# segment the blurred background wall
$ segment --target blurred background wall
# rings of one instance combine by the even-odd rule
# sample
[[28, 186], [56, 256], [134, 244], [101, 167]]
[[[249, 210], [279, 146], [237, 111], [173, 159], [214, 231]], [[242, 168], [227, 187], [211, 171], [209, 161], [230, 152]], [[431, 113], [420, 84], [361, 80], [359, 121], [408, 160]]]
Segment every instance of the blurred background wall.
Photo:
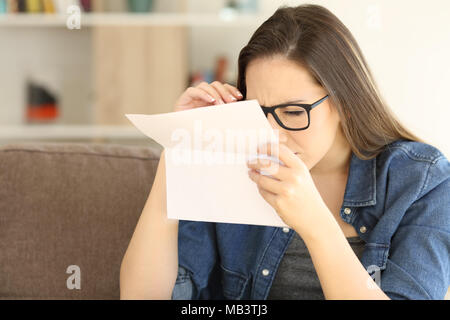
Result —
[[[292, 1], [259, 0], [253, 1], [153, 0], [146, 14], [131, 12], [126, 0], [94, 0], [96, 4], [81, 13], [81, 29], [69, 29], [66, 24], [69, 14], [55, 5], [54, 13], [0, 13], [0, 143], [31, 140], [60, 141], [91, 141], [146, 144], [151, 142], [130, 125], [123, 115], [127, 113], [151, 113], [170, 112], [176, 99], [186, 87], [202, 79], [210, 82], [218, 77], [231, 84], [236, 84], [238, 51], [245, 45], [256, 28], [280, 6], [313, 3], [324, 5], [340, 18], [357, 39], [386, 101], [403, 122], [420, 136], [439, 148], [449, 157], [450, 151], [448, 121], [450, 114], [446, 93], [450, 87], [450, 1], [436, 0], [429, 4], [422, 1], [356, 0]], [[30, 83], [38, 84], [58, 101], [53, 103], [54, 108], [41, 114], [30, 113]], [[220, 64], [227, 67], [218, 73]]]

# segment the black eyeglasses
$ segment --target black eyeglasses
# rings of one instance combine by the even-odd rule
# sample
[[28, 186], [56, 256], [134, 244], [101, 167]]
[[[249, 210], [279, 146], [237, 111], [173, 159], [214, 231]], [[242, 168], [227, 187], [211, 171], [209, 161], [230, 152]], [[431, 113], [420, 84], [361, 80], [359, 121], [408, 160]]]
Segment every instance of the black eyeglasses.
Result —
[[304, 130], [308, 128], [310, 124], [310, 111], [315, 107], [324, 101], [328, 96], [327, 94], [326, 96], [317, 101], [312, 104], [283, 104], [270, 107], [261, 106], [266, 118], [270, 112], [281, 127], [287, 130], [296, 131]]

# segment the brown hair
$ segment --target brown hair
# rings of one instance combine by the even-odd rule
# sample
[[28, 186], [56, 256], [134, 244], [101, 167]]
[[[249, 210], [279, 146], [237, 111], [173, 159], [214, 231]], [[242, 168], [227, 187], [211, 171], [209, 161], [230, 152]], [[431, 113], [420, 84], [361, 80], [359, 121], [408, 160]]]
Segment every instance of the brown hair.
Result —
[[306, 4], [294, 7], [282, 6], [255, 31], [248, 43], [239, 53], [237, 87], [246, 98], [245, 70], [249, 62], [257, 58], [271, 58], [280, 55], [297, 63], [308, 70], [317, 83], [326, 89], [333, 104], [337, 108], [341, 121], [343, 131], [354, 153], [360, 158], [365, 160], [375, 157], [383, 150], [384, 146], [399, 139], [421, 142], [425, 142], [413, 134], [402, 125], [383, 100], [363, 55], [356, 41], [349, 30], [345, 26], [332, 12], [322, 6]]

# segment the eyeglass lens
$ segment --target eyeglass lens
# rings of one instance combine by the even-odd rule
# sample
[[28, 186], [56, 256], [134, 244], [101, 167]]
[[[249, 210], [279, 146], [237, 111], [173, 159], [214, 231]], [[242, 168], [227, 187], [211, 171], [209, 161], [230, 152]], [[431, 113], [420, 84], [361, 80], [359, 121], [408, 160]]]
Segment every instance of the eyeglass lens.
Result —
[[294, 129], [299, 129], [304, 128], [308, 126], [308, 114], [306, 110], [302, 107], [298, 106], [284, 106], [286, 107], [275, 108], [275, 112], [277, 116], [284, 126]]

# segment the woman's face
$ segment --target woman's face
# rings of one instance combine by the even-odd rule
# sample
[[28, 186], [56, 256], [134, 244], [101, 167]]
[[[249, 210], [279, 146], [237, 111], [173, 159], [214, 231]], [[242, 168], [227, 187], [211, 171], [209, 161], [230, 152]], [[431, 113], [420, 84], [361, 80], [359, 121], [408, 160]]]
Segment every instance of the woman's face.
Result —
[[[247, 100], [256, 99], [262, 106], [272, 106], [291, 101], [302, 100], [296, 103], [312, 104], [328, 94], [325, 89], [316, 83], [307, 70], [294, 62], [281, 57], [267, 59], [257, 59], [250, 62], [247, 67], [246, 74]], [[330, 99], [326, 99], [310, 111], [310, 125], [306, 130], [292, 131], [281, 128], [271, 114], [268, 115], [268, 120], [274, 129], [279, 129], [280, 141], [286, 145], [303, 160], [309, 170], [315, 167], [321, 160], [326, 159], [321, 164], [321, 171], [328, 172], [327, 165], [331, 163], [329, 159], [335, 151], [331, 152], [337, 139], [342, 139], [343, 134], [340, 125], [340, 119], [336, 109], [330, 104]]]

